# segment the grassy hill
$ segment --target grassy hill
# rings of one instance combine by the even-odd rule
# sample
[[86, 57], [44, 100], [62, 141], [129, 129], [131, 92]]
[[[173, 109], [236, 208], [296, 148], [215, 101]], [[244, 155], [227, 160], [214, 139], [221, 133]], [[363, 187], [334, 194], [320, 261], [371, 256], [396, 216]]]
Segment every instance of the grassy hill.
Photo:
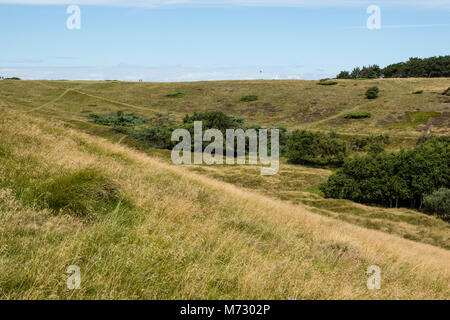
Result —
[[[335, 130], [344, 135], [387, 133], [394, 138], [390, 149], [413, 145], [424, 132], [448, 133], [449, 98], [441, 94], [450, 84], [450, 79], [394, 79], [390, 80], [344, 80], [333, 86], [321, 86], [315, 81], [241, 81], [182, 83], [71, 82], [67, 81], [0, 81], [0, 298], [73, 298], [234, 299], [242, 299], [449, 298], [450, 282], [449, 223], [413, 210], [370, 207], [343, 200], [323, 199], [317, 191], [317, 186], [329, 176], [333, 170], [290, 165], [283, 160], [279, 176], [261, 177], [257, 166], [172, 166], [167, 151], [142, 149], [126, 136], [88, 120], [87, 113], [112, 113], [119, 110], [132, 111], [145, 116], [171, 111], [177, 119], [195, 111], [219, 109], [252, 122], [267, 124], [281, 123], [292, 129]], [[71, 265], [81, 266], [82, 290], [70, 291], [66, 289], [66, 268]], [[377, 264], [382, 269], [382, 290], [368, 291], [366, 268]], [[373, 85], [380, 86], [380, 97], [372, 102], [364, 99], [364, 90]], [[346, 113], [370, 111], [372, 118], [360, 120], [345, 120]], [[241, 97], [256, 94], [258, 101], [241, 102]], [[423, 94], [412, 94], [423, 89]]]

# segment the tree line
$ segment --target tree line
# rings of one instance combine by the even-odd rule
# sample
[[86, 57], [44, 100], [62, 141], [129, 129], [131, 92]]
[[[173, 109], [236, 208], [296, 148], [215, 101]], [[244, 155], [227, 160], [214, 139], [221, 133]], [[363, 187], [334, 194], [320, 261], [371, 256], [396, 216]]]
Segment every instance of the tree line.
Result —
[[423, 78], [450, 77], [450, 55], [448, 56], [440, 56], [427, 58], [423, 59], [419, 58], [411, 58], [406, 62], [402, 62], [389, 65], [385, 68], [381, 68], [377, 65], [372, 65], [354, 68], [351, 72], [347, 71], [342, 71], [337, 75], [336, 79], [357, 79], [366, 78], [370, 79], [381, 78], [408, 78], [412, 77]]

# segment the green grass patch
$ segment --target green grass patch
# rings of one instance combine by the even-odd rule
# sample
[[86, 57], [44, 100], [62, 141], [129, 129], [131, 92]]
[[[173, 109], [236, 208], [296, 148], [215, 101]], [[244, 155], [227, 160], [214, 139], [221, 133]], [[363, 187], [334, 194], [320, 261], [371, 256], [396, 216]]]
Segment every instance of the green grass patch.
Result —
[[258, 100], [258, 96], [254, 95], [247, 95], [249, 96], [245, 96], [240, 99], [241, 102], [249, 102], [256, 101]]
[[440, 116], [443, 113], [439, 112], [435, 112], [415, 111], [417, 112], [412, 112], [408, 114], [407, 113], [406, 119], [410, 122], [419, 124], [426, 123], [429, 119]]
[[168, 94], [165, 96], [168, 98], [181, 98], [185, 96], [185, 94], [181, 92], [176, 92], [178, 93], [174, 93]]

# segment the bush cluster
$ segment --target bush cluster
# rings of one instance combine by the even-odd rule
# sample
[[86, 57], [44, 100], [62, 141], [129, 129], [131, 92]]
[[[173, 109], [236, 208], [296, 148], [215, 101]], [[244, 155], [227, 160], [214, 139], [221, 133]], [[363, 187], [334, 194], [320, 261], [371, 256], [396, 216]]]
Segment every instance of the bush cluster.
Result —
[[287, 144], [286, 155], [290, 163], [299, 164], [330, 165], [339, 165], [343, 163], [347, 153], [347, 149], [346, 142], [339, 138], [332, 137], [323, 133], [300, 130], [296, 130], [291, 135]]
[[419, 208], [422, 207], [424, 197], [443, 187], [448, 188], [450, 184], [450, 137], [432, 137], [427, 139], [410, 151], [402, 151], [398, 153], [387, 154], [383, 152], [363, 157], [356, 157], [352, 159], [347, 159], [341, 169], [320, 186], [320, 190], [329, 198], [347, 199], [366, 204], [379, 204], [392, 207], [401, 205]]

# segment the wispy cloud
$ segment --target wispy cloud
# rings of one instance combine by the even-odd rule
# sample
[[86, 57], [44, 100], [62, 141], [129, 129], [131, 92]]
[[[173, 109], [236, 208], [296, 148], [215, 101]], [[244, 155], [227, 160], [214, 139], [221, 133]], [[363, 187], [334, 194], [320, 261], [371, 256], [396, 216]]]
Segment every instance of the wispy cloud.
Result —
[[0, 0], [0, 4], [14, 4], [53, 5], [64, 5], [73, 4], [86, 5], [109, 6], [147, 7], [151, 8], [155, 7], [181, 5], [200, 6], [278, 6], [303, 7], [324, 6], [332, 7], [347, 6], [366, 6], [372, 4], [376, 4], [382, 6], [427, 7], [450, 8], [450, 1], [446, 0], [355, 0]]
[[43, 63], [43, 60], [39, 59], [25, 59], [18, 58], [18, 59], [10, 60], [6, 61], [9, 63], [16, 64], [36, 64]]
[[[382, 25], [381, 28], [384, 29], [400, 29], [419, 28], [435, 28], [450, 27], [450, 24], [418, 24], [416, 25]], [[343, 29], [367, 29], [367, 26], [354, 26], [352, 27], [346, 27]]]

